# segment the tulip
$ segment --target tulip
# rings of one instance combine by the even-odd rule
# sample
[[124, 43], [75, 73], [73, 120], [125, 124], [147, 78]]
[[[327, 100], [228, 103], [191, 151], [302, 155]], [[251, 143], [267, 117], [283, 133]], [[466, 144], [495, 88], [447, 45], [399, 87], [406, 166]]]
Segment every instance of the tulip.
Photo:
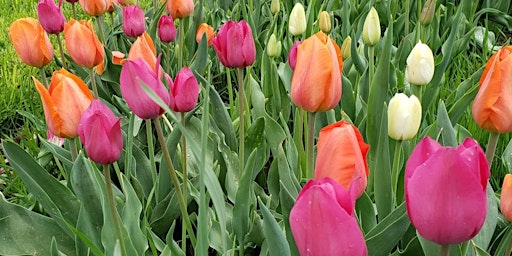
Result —
[[419, 21], [423, 26], [427, 26], [428, 25], [432, 22], [434, 14], [435, 14], [436, 6], [436, 0], [427, 0], [425, 3], [425, 4], [422, 9]]
[[200, 24], [196, 31], [196, 42], [199, 43], [200, 43], [204, 34], [206, 34], [207, 42], [208, 42], [208, 46], [211, 46], [213, 43], [213, 39], [216, 33], [213, 28], [213, 27], [207, 24], [208, 23], [203, 23], [201, 24]]
[[406, 74], [406, 79], [410, 84], [419, 85], [424, 85], [428, 84], [431, 80], [433, 76], [435, 67], [434, 66], [434, 59], [432, 51], [428, 45], [424, 44], [420, 41], [415, 46], [411, 51], [407, 59]]
[[33, 18], [24, 18], [14, 21], [9, 28], [9, 37], [14, 46], [16, 52], [20, 59], [27, 65], [40, 68], [48, 64], [53, 58], [53, 47], [45, 31], [39, 22]]
[[145, 32], [145, 19], [144, 12], [139, 6], [135, 5], [131, 5], [123, 7], [122, 12], [123, 23], [122, 24], [122, 28], [125, 34], [131, 37], [137, 37], [141, 35]]
[[199, 87], [198, 82], [195, 77], [191, 70], [187, 67], [183, 67], [178, 73], [172, 86], [170, 90], [170, 107], [173, 111], [178, 112], [188, 112], [192, 110], [196, 105], [198, 100], [199, 92]]
[[362, 34], [363, 40], [364, 43], [369, 46], [373, 46], [377, 44], [380, 39], [381, 33], [380, 22], [378, 14], [375, 8], [373, 7], [372, 7], [364, 22]]
[[361, 196], [366, 188], [369, 171], [367, 161], [367, 153], [369, 149], [369, 145], [364, 142], [361, 134], [355, 126], [343, 120], [327, 126], [321, 129], [317, 145], [317, 154], [314, 175], [315, 179], [320, 179], [325, 177], [329, 177], [348, 190], [353, 181], [358, 181], [352, 185], [357, 197]]
[[509, 107], [512, 100], [512, 87], [510, 83], [512, 80], [512, 72], [509, 71], [512, 69], [512, 46], [505, 46], [497, 52], [488, 60], [479, 82], [479, 90], [472, 105], [472, 114], [475, 121], [481, 128], [497, 133], [507, 133], [512, 131], [512, 108]]
[[350, 36], [348, 36], [343, 42], [340, 50], [342, 54], [342, 59], [344, 60], [348, 59], [351, 55], [351, 44], [352, 40]]
[[275, 34], [272, 34], [269, 39], [267, 46], [267, 55], [270, 57], [279, 57], [281, 54], [281, 50], [282, 44], [281, 46], [281, 41], [277, 41]]
[[501, 212], [506, 219], [510, 221], [512, 221], [512, 174], [506, 174], [503, 181], [500, 200], [500, 208]]
[[348, 191], [332, 180], [328, 178], [317, 180], [310, 180], [300, 192], [294, 205], [291, 210], [289, 220], [292, 233], [299, 251], [300, 255], [349, 255], [354, 256], [367, 255], [367, 250], [364, 238], [354, 214], [354, 209], [355, 199], [353, 190]]
[[388, 114], [388, 133], [390, 137], [396, 140], [406, 140], [410, 139], [414, 137], [418, 131], [421, 122], [421, 118], [422, 114], [421, 104], [416, 96], [412, 95], [409, 97], [402, 93], [398, 93], [391, 99], [389, 103]]
[[221, 27], [217, 36], [213, 40], [213, 45], [217, 55], [223, 65], [230, 68], [240, 68], [252, 65], [255, 60], [256, 52], [254, 40], [251, 28], [244, 20], [237, 22], [230, 20]]
[[327, 33], [331, 30], [331, 21], [329, 13], [326, 11], [322, 11], [319, 16], [319, 27], [322, 32]]
[[92, 68], [103, 63], [105, 54], [104, 49], [93, 29], [92, 21], [77, 21], [72, 19], [67, 23], [65, 25], [64, 32], [64, 36], [66, 47], [71, 58], [79, 65], [88, 68]]
[[292, 9], [292, 10], [289, 17], [289, 21], [288, 28], [291, 34], [295, 36], [299, 36], [303, 34], [305, 32], [307, 25], [307, 23], [305, 15], [305, 11], [303, 5], [299, 3], [296, 3]]
[[59, 1], [59, 6], [56, 6], [53, 0], [40, 0], [37, 6], [38, 17], [41, 24], [45, 31], [50, 34], [58, 34], [64, 30], [64, 25], [66, 21], [64, 16], [62, 12], [61, 13], [62, 0]]
[[486, 158], [483, 151], [475, 140], [467, 137], [463, 143], [456, 148], [442, 146], [431, 138], [427, 137], [420, 141], [411, 154], [406, 164], [405, 179], [405, 195], [407, 211], [412, 224], [424, 238], [442, 245], [457, 244], [469, 240], [477, 234], [485, 221], [487, 210], [487, 203], [486, 190], [490, 173]]
[[319, 32], [305, 40], [297, 48], [297, 56], [296, 65], [293, 74], [291, 86], [291, 99], [297, 106], [310, 112], [320, 112], [329, 110], [335, 107], [338, 103], [341, 97], [342, 88], [341, 79], [341, 71], [343, 63], [341, 56], [340, 50], [335, 42], [322, 32]]
[[176, 37], [176, 29], [172, 16], [166, 15], [164, 15], [159, 18], [157, 29], [158, 27], [158, 35], [160, 40], [165, 43], [169, 43], [174, 41]]
[[173, 18], [174, 19], [182, 19], [187, 17], [191, 15], [194, 11], [194, 4], [193, 0], [167, 0], [167, 4], [166, 6], [167, 10]]
[[288, 63], [291, 69], [294, 70], [296, 65], [297, 58], [297, 54], [298, 46], [303, 42], [299, 41], [296, 41], [292, 46], [290, 49], [288, 57]]
[[64, 146], [65, 140], [66, 139], [55, 136], [48, 128], [47, 133], [47, 138], [48, 142], [49, 142], [60, 147]]
[[48, 89], [35, 78], [33, 78], [36, 88], [40, 95], [43, 105], [46, 122], [50, 131], [55, 135], [62, 138], [73, 138], [78, 136], [78, 123], [83, 112], [90, 104], [93, 97], [86, 84], [77, 76], [63, 69], [53, 72], [50, 84]]
[[[122, 95], [131, 110], [138, 116], [143, 119], [151, 119], [159, 116], [164, 113], [164, 109], [162, 108], [148, 96], [141, 84], [143, 83], [158, 95], [165, 104], [169, 105], [170, 97], [169, 93], [161, 80], [159, 75], [155, 73], [145, 60], [141, 58], [138, 58], [134, 60], [127, 60], [122, 67], [120, 77], [120, 87]], [[168, 82], [172, 87], [172, 82], [168, 76], [166, 76]]]
[[126, 60], [125, 58], [125, 54], [119, 51], [112, 51], [112, 62], [113, 64], [122, 65], [124, 64]]
[[98, 99], [94, 99], [89, 106], [83, 113], [80, 120], [78, 128], [78, 133], [89, 158], [95, 162], [102, 164], [109, 164], [118, 160], [121, 154], [123, 143], [123, 139], [120, 124], [120, 118], [116, 118], [112, 111]]
[[110, 6], [111, 2], [110, 0], [79, 0], [79, 4], [80, 4], [85, 13], [91, 16], [100, 16], [106, 12], [107, 12]]
[[146, 31], [144, 34], [138, 37], [132, 45], [128, 54], [128, 60], [135, 60], [141, 58], [146, 61], [149, 66], [153, 69], [153, 72], [156, 72], [157, 63], [156, 52], [155, 45], [154, 47], [153, 41]]
[[271, 5], [270, 9], [272, 14], [277, 14], [275, 13], [279, 12], [280, 8], [280, 0], [271, 0]]

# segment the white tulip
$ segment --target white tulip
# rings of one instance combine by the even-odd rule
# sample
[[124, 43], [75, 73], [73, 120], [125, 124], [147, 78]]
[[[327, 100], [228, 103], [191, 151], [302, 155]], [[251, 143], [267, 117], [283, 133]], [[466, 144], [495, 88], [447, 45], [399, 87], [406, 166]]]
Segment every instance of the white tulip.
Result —
[[418, 85], [424, 85], [428, 84], [431, 80], [433, 76], [435, 67], [433, 54], [431, 50], [428, 45], [424, 44], [420, 40], [415, 46], [412, 50], [407, 59], [407, 64], [405, 77], [409, 84]]
[[413, 95], [409, 97], [402, 93], [398, 93], [391, 99], [389, 103], [388, 114], [388, 135], [392, 138], [396, 140], [406, 140], [410, 139], [414, 137], [418, 131], [421, 122], [422, 110], [421, 104], [417, 97]]

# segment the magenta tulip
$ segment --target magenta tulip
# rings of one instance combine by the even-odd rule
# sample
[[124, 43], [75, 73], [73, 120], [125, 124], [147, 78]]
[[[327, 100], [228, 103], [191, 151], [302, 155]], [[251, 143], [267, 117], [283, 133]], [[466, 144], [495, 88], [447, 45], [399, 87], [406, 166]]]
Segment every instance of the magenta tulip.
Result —
[[290, 49], [288, 57], [288, 63], [291, 69], [294, 70], [295, 68], [296, 63], [297, 59], [297, 53], [298, 47], [301, 43], [301, 41], [296, 41], [292, 46]]
[[47, 33], [52, 34], [57, 34], [63, 31], [66, 20], [61, 10], [62, 0], [59, 1], [58, 7], [53, 0], [40, 0], [37, 6], [37, 11], [39, 20], [42, 26]]
[[197, 81], [194, 75], [191, 70], [187, 67], [183, 67], [179, 72], [176, 77], [173, 85], [170, 91], [170, 107], [173, 111], [178, 112], [188, 112], [192, 110], [196, 105], [198, 100], [199, 92], [199, 86]]
[[141, 35], [145, 32], [145, 15], [143, 10], [139, 6], [135, 5], [129, 5], [122, 8], [122, 16], [123, 20], [122, 24], [122, 28], [125, 34], [131, 37], [135, 38]]
[[158, 22], [157, 29], [158, 27], [158, 35], [161, 41], [165, 43], [169, 43], [174, 41], [176, 37], [176, 29], [172, 16], [168, 15], [165, 15], [161, 16]]
[[[122, 67], [120, 77], [120, 88], [123, 97], [132, 111], [138, 116], [143, 119], [149, 119], [157, 117], [164, 113], [164, 110], [154, 101], [150, 98], [144, 90], [142, 83], [144, 84], [152, 90], [168, 105], [170, 98], [169, 93], [163, 82], [159, 78], [159, 77], [141, 57], [134, 60], [127, 60]], [[165, 73], [168, 83], [172, 84], [171, 80]], [[158, 60], [156, 65], [159, 65]]]
[[301, 191], [290, 213], [289, 219], [292, 232], [300, 255], [348, 255], [352, 256], [367, 255], [367, 250], [364, 238], [354, 214], [355, 196], [355, 190], [346, 191], [341, 185], [328, 178], [318, 180], [310, 180]]
[[254, 39], [252, 33], [251, 28], [244, 20], [237, 22], [230, 20], [221, 27], [217, 35], [213, 40], [213, 45], [218, 57], [223, 65], [230, 68], [240, 68], [252, 65], [255, 60], [256, 54]]
[[111, 110], [99, 100], [96, 99], [91, 102], [91, 104], [83, 113], [79, 122], [78, 131], [80, 138], [89, 157], [92, 161], [102, 164], [109, 164], [119, 160], [123, 146], [123, 139], [120, 124], [120, 119], [115, 117], [115, 116]]
[[412, 223], [420, 234], [426, 239], [442, 245], [457, 244], [469, 240], [477, 234], [485, 221], [487, 210], [487, 203], [486, 190], [490, 172], [484, 153], [476, 141], [470, 138], [465, 139], [463, 143], [456, 148], [442, 146], [427, 136], [418, 143], [406, 164], [405, 183], [405, 196], [408, 215]]

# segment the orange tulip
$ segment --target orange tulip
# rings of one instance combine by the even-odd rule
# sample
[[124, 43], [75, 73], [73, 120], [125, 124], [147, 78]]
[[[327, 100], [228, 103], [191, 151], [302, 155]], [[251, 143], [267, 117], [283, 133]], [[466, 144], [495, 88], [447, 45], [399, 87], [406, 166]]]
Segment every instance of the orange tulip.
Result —
[[156, 50], [152, 39], [146, 31], [144, 34], [138, 37], [131, 47], [128, 54], [128, 60], [135, 60], [138, 58], [144, 59], [153, 70], [156, 71], [155, 67], [157, 62], [156, 54]]
[[36, 88], [40, 95], [43, 105], [46, 122], [50, 131], [56, 136], [64, 138], [72, 138], [78, 136], [78, 126], [82, 113], [91, 103], [93, 97], [86, 84], [77, 76], [63, 69], [53, 72], [49, 90], [34, 77], [33, 78]]
[[343, 120], [325, 127], [320, 132], [317, 147], [317, 155], [314, 175], [317, 180], [328, 177], [332, 179], [348, 190], [352, 181], [356, 180], [355, 185], [357, 186], [355, 189], [358, 198], [362, 194], [366, 187], [367, 183], [367, 178], [369, 171], [366, 156], [370, 146], [364, 142], [361, 134], [355, 126]]
[[111, 0], [79, 0], [79, 4], [80, 4], [85, 13], [91, 16], [100, 16], [109, 10], [110, 6], [112, 5]]
[[181, 19], [189, 16], [193, 13], [194, 9], [194, 4], [193, 0], [167, 0], [167, 4], [166, 6], [167, 10], [173, 18], [174, 19]]
[[20, 59], [26, 64], [31, 66], [40, 68], [48, 64], [53, 58], [53, 47], [46, 33], [38, 20], [31, 18], [23, 18], [15, 21], [9, 26], [9, 37], [14, 46], [16, 52]]
[[511, 105], [512, 99], [512, 72], [509, 71], [512, 69], [512, 46], [505, 46], [497, 52], [489, 59], [483, 72], [479, 82], [480, 86], [472, 107], [472, 114], [475, 121], [482, 128], [493, 132], [502, 133], [512, 132], [512, 109]]
[[67, 23], [65, 24], [64, 33], [65, 44], [69, 54], [74, 61], [79, 65], [88, 68], [92, 68], [103, 63], [105, 54], [104, 49], [93, 29], [92, 22], [83, 20], [79, 21], [72, 19]]
[[503, 215], [507, 220], [512, 221], [512, 174], [506, 174], [504, 178], [504, 179], [501, 192], [500, 203], [500, 209]]
[[340, 50], [336, 43], [323, 32], [319, 32], [303, 41], [298, 47], [295, 68], [293, 74], [291, 88], [291, 100], [298, 106], [310, 112], [326, 111], [335, 107], [338, 103], [341, 97], [342, 88], [341, 81], [341, 71], [343, 63]]
[[206, 23], [201, 23], [197, 29], [196, 32], [196, 42], [199, 43], [200, 43], [204, 33], [206, 36], [208, 42], [208, 46], [211, 46], [213, 43], [213, 38], [216, 34], [212, 26], [211, 26]]

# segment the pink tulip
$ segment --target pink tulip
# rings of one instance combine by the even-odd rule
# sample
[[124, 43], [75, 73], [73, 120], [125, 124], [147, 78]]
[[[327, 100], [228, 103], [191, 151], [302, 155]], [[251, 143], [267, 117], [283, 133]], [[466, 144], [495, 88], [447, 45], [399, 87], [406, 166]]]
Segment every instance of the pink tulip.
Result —
[[62, 0], [59, 1], [59, 6], [55, 5], [54, 0], [40, 0], [37, 6], [38, 17], [41, 24], [45, 31], [50, 34], [57, 34], [63, 31], [66, 20], [61, 10]]
[[79, 136], [90, 159], [101, 164], [109, 164], [118, 160], [122, 151], [123, 143], [123, 139], [120, 124], [120, 119], [115, 117], [112, 111], [98, 99], [94, 99], [91, 104], [83, 113], [79, 123], [78, 130]]
[[290, 213], [289, 219], [292, 232], [299, 251], [300, 255], [349, 255], [354, 256], [367, 255], [367, 250], [364, 238], [354, 214], [355, 195], [353, 190], [348, 191], [329, 178], [317, 180], [310, 180], [301, 191]]
[[145, 32], [145, 15], [143, 10], [139, 6], [135, 5], [129, 5], [122, 8], [122, 16], [123, 20], [122, 24], [122, 28], [125, 34], [131, 37], [137, 37], [141, 35]]
[[217, 35], [213, 40], [213, 45], [218, 57], [223, 65], [226, 67], [235, 68], [240, 68], [252, 65], [255, 60], [256, 54], [254, 39], [252, 33], [251, 28], [244, 20], [237, 22], [230, 20], [221, 27]]
[[[143, 119], [149, 119], [157, 117], [164, 113], [164, 109], [163, 109], [147, 95], [142, 86], [142, 82], [152, 90], [168, 105], [170, 98], [169, 93], [157, 74], [152, 70], [144, 59], [140, 58], [133, 60], [127, 60], [122, 67], [120, 77], [120, 87], [123, 97], [132, 111], [138, 116]], [[172, 85], [171, 79], [165, 74], [168, 82]], [[159, 65], [158, 60], [156, 65]]]
[[442, 245], [457, 244], [469, 240], [477, 234], [484, 223], [487, 211], [487, 203], [486, 190], [490, 172], [484, 153], [476, 141], [469, 138], [465, 139], [463, 143], [456, 148], [442, 146], [427, 136], [420, 141], [413, 151], [406, 165], [405, 182], [405, 196], [408, 215], [412, 223], [420, 234], [426, 239]]
[[164, 15], [159, 18], [157, 29], [158, 27], [158, 35], [161, 41], [165, 43], [169, 43], [174, 41], [176, 37], [176, 29], [172, 16], [168, 15]]
[[187, 67], [183, 67], [179, 72], [176, 77], [173, 85], [170, 91], [170, 107], [173, 111], [178, 112], [188, 112], [192, 110], [196, 105], [198, 100], [199, 90], [199, 86], [197, 81], [194, 75], [191, 70]]
[[292, 46], [290, 49], [288, 57], [288, 63], [291, 69], [294, 70], [295, 68], [296, 63], [297, 59], [297, 51], [298, 47], [301, 43], [301, 41], [296, 41]]

